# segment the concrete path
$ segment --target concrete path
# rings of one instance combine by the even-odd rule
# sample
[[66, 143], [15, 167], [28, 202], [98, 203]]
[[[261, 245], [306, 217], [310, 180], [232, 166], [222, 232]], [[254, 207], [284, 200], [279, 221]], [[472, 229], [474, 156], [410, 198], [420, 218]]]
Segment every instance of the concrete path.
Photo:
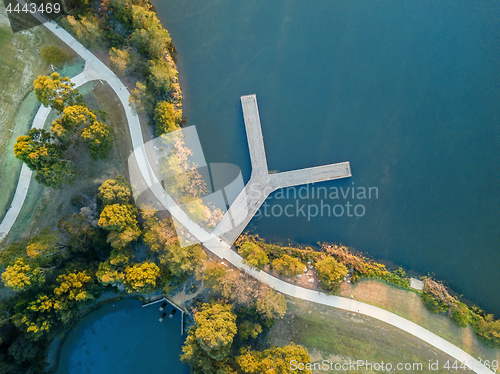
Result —
[[[473, 372], [484, 374], [489, 374], [493, 372], [469, 354], [433, 333], [414, 323], [385, 310], [360, 302], [299, 287], [276, 278], [264, 272], [258, 272], [243, 264], [242, 259], [238, 254], [231, 250], [230, 246], [213, 233], [209, 233], [191, 220], [162, 189], [147, 159], [139, 119], [128, 104], [129, 93], [118, 77], [90, 52], [68, 33], [53, 23], [43, 24], [70, 47], [86, 61], [86, 67], [83, 73], [73, 79], [80, 84], [89, 80], [99, 79], [107, 81], [120, 99], [126, 113], [136, 160], [145, 181], [158, 199], [163, 202], [164, 206], [168, 206], [173, 217], [201, 241], [208, 250], [259, 280], [280, 292], [290, 296], [345, 310], [365, 315], [387, 323], [411, 334], [419, 338], [447, 354], [458, 361], [466, 363]], [[18, 189], [27, 187], [18, 185]], [[41, 121], [43, 114], [36, 121]], [[20, 200], [17, 204], [23, 204]]]

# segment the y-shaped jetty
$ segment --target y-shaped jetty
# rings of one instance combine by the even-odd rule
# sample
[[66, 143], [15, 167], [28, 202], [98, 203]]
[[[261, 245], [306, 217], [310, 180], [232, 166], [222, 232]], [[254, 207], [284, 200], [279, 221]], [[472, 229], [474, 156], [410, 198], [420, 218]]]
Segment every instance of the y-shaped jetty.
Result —
[[252, 168], [251, 177], [244, 189], [237, 197], [215, 229], [213, 233], [229, 244], [233, 243], [243, 231], [253, 217], [270, 194], [277, 189], [343, 178], [351, 177], [350, 162], [345, 162], [314, 167], [278, 173], [269, 174], [257, 102], [256, 95], [241, 96], [241, 99], [245, 125], [249, 148]]

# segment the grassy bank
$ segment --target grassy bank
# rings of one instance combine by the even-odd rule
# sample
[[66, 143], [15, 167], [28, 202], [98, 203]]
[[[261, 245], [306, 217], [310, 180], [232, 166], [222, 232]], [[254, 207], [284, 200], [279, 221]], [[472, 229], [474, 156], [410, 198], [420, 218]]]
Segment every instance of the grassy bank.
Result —
[[376, 280], [361, 280], [354, 284], [342, 283], [341, 295], [348, 297], [352, 294], [355, 299], [385, 309], [416, 323], [457, 346], [477, 358], [500, 361], [500, 349], [495, 349], [488, 346], [483, 342], [478, 339], [470, 324], [466, 328], [458, 327], [447, 315], [433, 313], [426, 308], [420, 296], [416, 293], [398, 288]]
[[42, 26], [13, 34], [11, 30], [3, 2], [0, 5], [0, 68], [0, 100], [2, 104], [0, 108], [0, 189], [2, 193], [0, 197], [0, 219], [2, 219], [9, 207], [14, 194], [22, 163], [14, 157], [13, 148], [16, 138], [27, 133], [30, 127], [39, 104], [36, 100], [32, 91], [33, 80], [39, 75], [44, 75], [51, 72], [51, 67], [40, 58], [40, 51], [44, 46], [55, 45], [62, 49], [73, 63], [64, 69], [66, 74], [72, 76], [82, 70], [83, 66], [82, 62], [75, 58], [75, 54], [51, 33]]
[[[282, 320], [278, 320], [269, 333], [270, 342], [274, 345], [283, 345], [292, 342], [305, 346], [308, 350], [314, 363], [324, 360], [343, 363], [352, 360], [366, 360], [373, 363], [378, 362], [393, 363], [423, 363], [423, 370], [409, 370], [396, 371], [403, 373], [428, 373], [427, 364], [429, 360], [436, 361], [443, 363], [452, 359], [434, 347], [407, 333], [372, 318], [297, 299], [287, 298], [288, 306], [288, 312]], [[437, 373], [448, 373], [449, 371], [441, 368]], [[361, 370], [356, 372], [368, 373], [376, 371]], [[342, 373], [347, 371], [334, 371]]]
[[[94, 108], [106, 111], [108, 115], [107, 122], [113, 129], [115, 144], [107, 160], [92, 161], [88, 155], [83, 152], [77, 160], [78, 164], [79, 177], [73, 185], [61, 190], [52, 189], [41, 185], [33, 179], [24, 204], [16, 222], [2, 244], [6, 245], [10, 242], [30, 237], [47, 227], [53, 227], [63, 215], [78, 212], [71, 202], [72, 197], [82, 194], [94, 196], [99, 185], [106, 180], [117, 175], [128, 175], [127, 159], [132, 149], [126, 118], [120, 102], [114, 91], [106, 84], [89, 82], [79, 90], [83, 93], [88, 91], [84, 96], [84, 102]], [[47, 118], [49, 123], [51, 118]]]

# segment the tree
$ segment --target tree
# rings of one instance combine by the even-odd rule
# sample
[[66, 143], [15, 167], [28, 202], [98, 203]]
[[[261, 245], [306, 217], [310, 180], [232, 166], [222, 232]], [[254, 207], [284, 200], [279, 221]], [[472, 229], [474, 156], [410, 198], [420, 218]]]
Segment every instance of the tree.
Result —
[[58, 73], [54, 72], [49, 76], [39, 76], [34, 82], [34, 90], [37, 98], [45, 107], [50, 106], [60, 112], [62, 112], [66, 106], [76, 105], [82, 102], [82, 96], [74, 86], [69, 77], [61, 77]]
[[167, 218], [160, 220], [154, 215], [156, 211], [150, 210], [142, 210], [141, 213], [144, 220], [145, 218], [143, 237], [144, 243], [150, 247], [153, 252], [158, 252], [164, 250], [165, 248], [178, 243], [178, 238], [171, 218]]
[[170, 92], [174, 77], [175, 77], [176, 71], [172, 69], [168, 62], [164, 60], [149, 60], [148, 63], [148, 80], [157, 96], [164, 97]]
[[152, 105], [153, 99], [151, 95], [147, 90], [147, 86], [140, 82], [136, 82], [136, 88], [132, 90], [129, 99], [129, 103], [132, 108], [138, 113], [149, 113], [152, 109]]
[[200, 346], [195, 336], [195, 328], [191, 328], [186, 339], [183, 347], [182, 348], [183, 353], [181, 356], [182, 361], [190, 365], [192, 374], [237, 374], [227, 363], [227, 358], [220, 360], [215, 360], [208, 355]]
[[218, 287], [224, 277], [226, 273], [226, 269], [223, 265], [212, 261], [206, 263], [204, 271], [202, 278], [206, 286], [214, 289]]
[[193, 273], [197, 267], [201, 266], [206, 256], [199, 244], [197, 244], [187, 247], [181, 247], [177, 244], [172, 244], [172, 245], [165, 247], [164, 253], [159, 257], [161, 264], [166, 265], [171, 274], [178, 278], [182, 278]]
[[26, 164], [31, 170], [35, 172], [35, 179], [40, 183], [53, 188], [62, 188], [63, 184], [72, 182], [75, 177], [75, 173], [72, 167], [72, 163], [65, 158], [65, 146], [52, 143], [53, 139], [50, 133], [43, 130], [35, 129], [31, 129], [28, 135], [18, 137], [14, 149], [15, 156]]
[[131, 185], [127, 182], [123, 176], [119, 175], [114, 179], [107, 180], [99, 187], [99, 191], [98, 198], [102, 201], [104, 205], [117, 204], [129, 204], [132, 202]]
[[171, 40], [170, 36], [167, 30], [163, 29], [160, 24], [160, 27], [147, 30], [145, 29], [136, 29], [132, 35], [132, 40], [140, 53], [146, 58], [154, 60], [160, 60], [164, 58]]
[[119, 76], [125, 76], [130, 65], [131, 61], [130, 54], [127, 50], [123, 50], [117, 49], [113, 47], [109, 51], [111, 67]]
[[284, 296], [278, 293], [271, 288], [267, 288], [259, 297], [256, 302], [256, 308], [257, 312], [261, 314], [265, 318], [270, 319], [279, 318], [283, 318], [287, 310], [287, 304]]
[[467, 327], [468, 324], [471, 319], [471, 315], [469, 310], [466, 304], [459, 302], [457, 302], [457, 304], [451, 308], [451, 315], [452, 319], [458, 326], [463, 327]]
[[113, 248], [123, 247], [132, 241], [138, 239], [141, 233], [136, 217], [135, 208], [127, 204], [119, 205], [121, 204], [113, 204], [105, 206], [101, 214], [98, 223], [99, 227], [111, 232], [108, 235], [108, 240]]
[[245, 340], [251, 337], [251, 338], [255, 339], [261, 332], [262, 334], [262, 327], [261, 325], [257, 323], [253, 323], [248, 320], [244, 320], [238, 327], [238, 334], [241, 339], [241, 340]]
[[65, 62], [66, 62], [68, 58], [67, 56], [62, 49], [57, 47], [58, 46], [49, 45], [51, 46], [46, 46], [42, 47], [41, 52], [41, 56], [45, 61], [46, 63], [51, 64], [56, 66], [60, 66]]
[[311, 368], [297, 369], [299, 368], [292, 368], [291, 362], [293, 362], [306, 364], [311, 362], [311, 358], [306, 348], [292, 343], [282, 347], [274, 347], [270, 349], [267, 349], [262, 352], [256, 351], [246, 351], [235, 359], [244, 374], [277, 373], [284, 374], [303, 373], [312, 374]]
[[58, 324], [58, 320], [56, 312], [54, 308], [54, 299], [48, 295], [40, 294], [33, 300], [27, 302], [19, 303], [16, 307], [17, 311], [13, 318], [16, 326], [23, 329], [29, 337], [35, 340], [39, 340], [43, 336], [51, 331], [54, 326]]
[[304, 264], [298, 259], [285, 254], [280, 258], [275, 259], [272, 263], [273, 268], [278, 271], [279, 274], [288, 277], [292, 277], [297, 275], [303, 272], [304, 268]]
[[132, 254], [128, 251], [114, 249], [111, 252], [110, 256], [107, 261], [100, 263], [98, 271], [96, 273], [97, 278], [102, 284], [107, 285], [111, 285], [115, 286], [119, 285], [123, 283], [125, 279], [125, 268], [129, 265]]
[[62, 142], [67, 143], [77, 143], [81, 141], [87, 144], [91, 157], [95, 160], [102, 158], [106, 158], [113, 145], [113, 141], [111, 131], [111, 127], [98, 120], [96, 114], [85, 105], [81, 104], [65, 107], [61, 118], [54, 121], [51, 126], [51, 130], [56, 137]]
[[256, 244], [252, 242], [244, 242], [238, 250], [238, 253], [240, 253], [244, 259], [244, 263], [259, 270], [263, 269], [266, 264], [270, 262], [265, 252]]
[[125, 269], [125, 284], [127, 288], [128, 292], [151, 292], [155, 289], [157, 285], [156, 281], [160, 274], [160, 270], [157, 265], [149, 261], [147, 261], [142, 263], [129, 266]]
[[100, 121], [95, 121], [87, 127], [82, 130], [81, 135], [82, 140], [86, 143], [89, 149], [89, 153], [93, 160], [104, 159], [108, 157], [109, 153], [113, 146], [113, 142], [112, 133], [111, 127], [107, 125]]
[[87, 271], [83, 271], [79, 272], [72, 272], [61, 275], [56, 279], [59, 284], [54, 290], [54, 300], [53, 307], [56, 311], [59, 317], [64, 323], [68, 323], [88, 300], [94, 299], [91, 290], [94, 285], [94, 280]]
[[338, 283], [342, 281], [344, 277], [348, 274], [348, 270], [345, 265], [337, 262], [332, 256], [327, 256], [317, 262], [315, 266], [321, 286], [328, 290], [334, 288]]
[[80, 20], [76, 20], [73, 16], [69, 15], [65, 19], [70, 26], [77, 39], [83, 44], [88, 47], [99, 47], [103, 38], [104, 34], [104, 30], [100, 27], [99, 23], [99, 19], [94, 15], [89, 13], [87, 16], [83, 16]]
[[45, 280], [45, 279], [41, 271], [37, 268], [33, 268], [28, 264], [24, 258], [21, 257], [16, 259], [14, 263], [8, 266], [2, 274], [2, 280], [7, 287], [11, 288], [16, 291], [22, 291], [41, 285]]
[[500, 347], [500, 319], [495, 320], [493, 314], [486, 314], [482, 316], [476, 314], [474, 325], [473, 327], [477, 334], [489, 344], [495, 347]]
[[154, 114], [153, 118], [155, 123], [156, 129], [156, 135], [159, 136], [166, 133], [180, 129], [179, 123], [182, 117], [182, 110], [176, 111], [173, 104], [169, 103], [165, 101], [159, 101], [154, 110]]
[[204, 373], [208, 374], [217, 373], [235, 373], [227, 364], [227, 357], [237, 330], [236, 322], [236, 316], [231, 310], [230, 305], [214, 304], [204, 304], [199, 312], [195, 316], [195, 326], [190, 329], [188, 336], [182, 349], [183, 353], [181, 360], [190, 364], [192, 373]]

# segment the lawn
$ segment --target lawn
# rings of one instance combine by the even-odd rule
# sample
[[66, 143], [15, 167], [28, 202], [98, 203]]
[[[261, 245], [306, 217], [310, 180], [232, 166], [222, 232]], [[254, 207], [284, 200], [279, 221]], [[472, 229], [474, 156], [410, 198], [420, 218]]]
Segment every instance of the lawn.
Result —
[[352, 295], [358, 300], [377, 306], [390, 311], [414, 322], [431, 331], [454, 344], [478, 359], [479, 358], [500, 361], [500, 350], [491, 348], [482, 342], [478, 340], [474, 332], [470, 326], [466, 328], [457, 327], [447, 315], [443, 314], [436, 314], [429, 311], [424, 305], [419, 295], [413, 292], [397, 288], [380, 281], [372, 280], [361, 280], [354, 285], [342, 284], [342, 295], [348, 297]]
[[[371, 318], [357, 314], [297, 299], [287, 298], [288, 306], [288, 311], [284, 318], [276, 323], [269, 335], [270, 340], [273, 345], [283, 345], [293, 342], [305, 346], [309, 351], [313, 362], [320, 362], [324, 360], [341, 363], [360, 360], [376, 363], [392, 363], [393, 367], [398, 363], [423, 363], [423, 370], [398, 370], [397, 373], [428, 373], [428, 362], [440, 361], [440, 370], [431, 372], [436, 373], [450, 373], [442, 367], [447, 360], [453, 360], [439, 350], [403, 331]], [[356, 372], [365, 373], [378, 372], [364, 369], [357, 371], [346, 371], [350, 373]]]
[[70, 74], [80, 72], [83, 66], [81, 61], [75, 59], [75, 54], [42, 26], [21, 32], [13, 34], [10, 29], [3, 2], [0, 2], [0, 115], [0, 192], [0, 219], [2, 219], [9, 207], [17, 185], [17, 181], [22, 164], [14, 157], [13, 148], [16, 138], [27, 133], [31, 126], [32, 120], [39, 104], [36, 100], [32, 91], [33, 80], [39, 75], [51, 73], [51, 68], [40, 57], [40, 49], [46, 45], [56, 45], [64, 50], [73, 62]]
[[45, 187], [32, 180], [28, 194], [19, 216], [11, 231], [2, 244], [5, 245], [13, 241], [29, 237], [39, 232], [46, 227], [53, 227], [62, 216], [78, 212], [78, 208], [71, 204], [71, 198], [83, 194], [94, 198], [99, 186], [106, 180], [120, 174], [128, 178], [128, 169], [127, 160], [132, 151], [127, 122], [124, 111], [118, 98], [107, 84], [89, 82], [80, 88], [80, 92], [88, 92], [84, 96], [84, 101], [90, 108], [103, 110], [108, 114], [106, 123], [112, 126], [115, 144], [108, 158], [100, 161], [92, 161], [85, 150], [81, 150], [81, 155], [76, 161], [79, 175], [74, 184], [60, 190]]

